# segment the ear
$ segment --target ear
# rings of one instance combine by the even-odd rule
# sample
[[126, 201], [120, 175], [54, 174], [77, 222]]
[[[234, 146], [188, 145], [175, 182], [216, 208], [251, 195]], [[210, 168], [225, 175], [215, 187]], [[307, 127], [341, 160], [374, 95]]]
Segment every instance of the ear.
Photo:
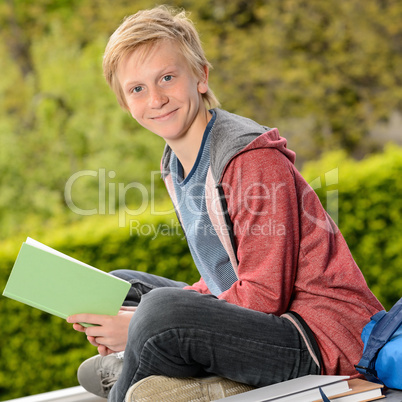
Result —
[[208, 85], [209, 69], [207, 65], [206, 64], [203, 68], [204, 72], [197, 85], [198, 85], [198, 92], [202, 94], [205, 94], [208, 90]]

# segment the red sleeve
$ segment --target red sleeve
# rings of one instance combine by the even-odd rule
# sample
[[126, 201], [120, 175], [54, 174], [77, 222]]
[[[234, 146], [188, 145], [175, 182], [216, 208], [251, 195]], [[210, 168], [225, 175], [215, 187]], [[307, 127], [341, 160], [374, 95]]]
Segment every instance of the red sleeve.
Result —
[[195, 283], [191, 286], [187, 286], [183, 288], [189, 290], [194, 290], [200, 293], [206, 294], [210, 294], [211, 293], [208, 288], [206, 284], [203, 279], [202, 277], [198, 282]]
[[228, 206], [228, 211], [233, 224], [238, 258], [238, 280], [230, 288], [218, 297], [231, 303], [255, 310], [280, 315], [286, 311], [291, 302], [296, 274], [299, 245], [299, 210], [295, 182], [291, 162], [278, 150], [267, 148], [261, 148], [244, 152], [232, 161], [224, 174], [222, 183]]

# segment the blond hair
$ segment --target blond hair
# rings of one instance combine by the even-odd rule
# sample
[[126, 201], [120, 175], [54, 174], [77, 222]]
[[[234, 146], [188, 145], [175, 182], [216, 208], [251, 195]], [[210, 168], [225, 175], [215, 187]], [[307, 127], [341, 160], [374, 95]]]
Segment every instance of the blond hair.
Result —
[[[212, 68], [210, 64], [206, 58], [203, 50], [199, 36], [192, 22], [188, 17], [186, 12], [178, 10], [163, 5], [147, 10], [142, 10], [133, 15], [126, 17], [122, 23], [110, 38], [105, 50], [103, 61], [103, 70], [105, 78], [109, 85], [115, 93], [119, 103], [124, 109], [128, 108], [124, 94], [116, 75], [118, 66], [121, 60], [125, 57], [129, 55], [141, 45], [152, 45], [161, 40], [172, 40], [177, 42], [192, 71], [198, 79], [205, 76], [205, 72], [204, 67]], [[210, 107], [219, 107], [219, 102], [212, 91], [208, 88], [206, 93], [202, 94], [204, 102]]]

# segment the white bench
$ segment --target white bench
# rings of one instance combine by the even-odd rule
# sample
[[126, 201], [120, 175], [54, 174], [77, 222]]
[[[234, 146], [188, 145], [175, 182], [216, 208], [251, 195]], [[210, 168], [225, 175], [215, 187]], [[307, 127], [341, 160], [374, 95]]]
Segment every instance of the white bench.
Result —
[[70, 402], [105, 402], [106, 399], [98, 397], [92, 394], [87, 392], [84, 388], [80, 386], [75, 387], [34, 395], [10, 400], [4, 402]]

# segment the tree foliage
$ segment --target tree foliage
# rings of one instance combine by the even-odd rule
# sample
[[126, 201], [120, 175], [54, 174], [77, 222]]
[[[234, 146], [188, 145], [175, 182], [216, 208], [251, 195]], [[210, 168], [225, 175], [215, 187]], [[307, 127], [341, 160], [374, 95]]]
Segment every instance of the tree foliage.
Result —
[[[363, 153], [380, 147], [381, 138], [366, 137], [378, 122], [388, 119], [391, 113], [402, 109], [402, 4], [395, 0], [352, 0], [348, 1], [292, 0], [272, 1], [246, 0], [169, 0], [167, 4], [188, 9], [200, 33], [208, 56], [214, 67], [210, 77], [211, 84], [226, 109], [255, 119], [264, 124], [278, 127], [299, 155], [299, 161], [312, 158], [324, 150], [342, 147], [349, 153]], [[20, 229], [48, 222], [51, 217], [61, 214], [69, 221], [80, 219], [81, 215], [72, 213], [65, 196], [65, 184], [76, 172], [105, 169], [109, 185], [140, 183], [149, 190], [152, 181], [149, 171], [158, 169], [160, 155], [163, 145], [159, 138], [143, 130], [125, 113], [121, 111], [102, 76], [101, 66], [102, 54], [108, 38], [125, 16], [155, 4], [147, 0], [132, 2], [125, 0], [57, 0], [4, 0], [0, 5], [0, 66], [2, 73], [0, 84], [0, 186], [0, 219], [3, 238]], [[92, 209], [99, 198], [99, 179], [88, 175], [74, 185], [73, 201], [83, 209]], [[107, 200], [117, 208], [122, 203], [138, 203], [140, 195], [133, 190], [126, 193], [124, 199]]]
[[214, 1], [208, 16], [210, 25], [209, 34], [205, 39], [216, 68], [212, 79], [216, 85], [224, 105], [230, 109], [287, 130], [291, 120], [310, 118], [311, 123], [298, 129], [297, 133], [302, 139], [313, 136], [311, 157], [318, 149], [345, 148], [349, 154], [363, 146], [364, 139], [377, 121], [388, 118], [391, 110], [401, 108], [402, 52], [402, 27], [400, 23], [402, 15], [402, 4], [397, 1], [331, 1], [309, 0], [257, 1]]

